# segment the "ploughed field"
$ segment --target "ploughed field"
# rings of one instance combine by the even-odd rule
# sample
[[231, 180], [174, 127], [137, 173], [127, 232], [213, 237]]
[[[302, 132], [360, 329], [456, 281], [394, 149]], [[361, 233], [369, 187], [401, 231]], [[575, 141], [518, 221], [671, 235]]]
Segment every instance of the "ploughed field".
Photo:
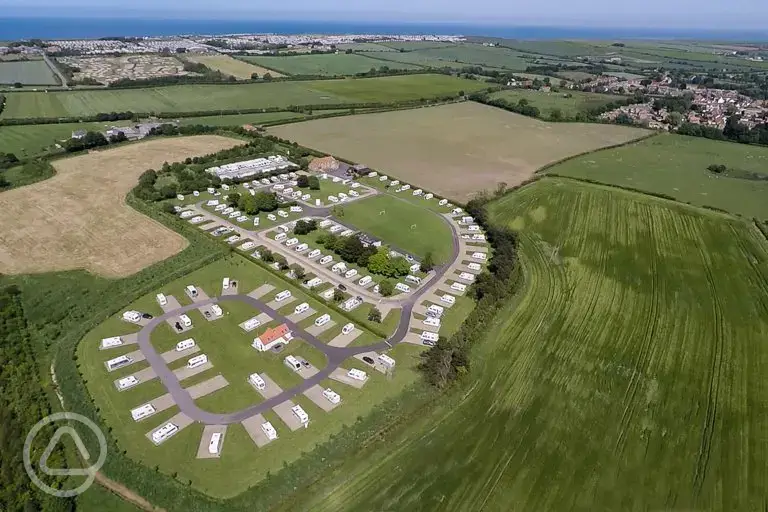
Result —
[[136, 89], [109, 89], [43, 92], [10, 93], [6, 95], [6, 106], [2, 114], [4, 118], [70, 117], [95, 115], [99, 113], [129, 111], [143, 113], [215, 111], [277, 107], [282, 108], [293, 105], [307, 105], [410, 101], [443, 96], [455, 96], [461, 91], [467, 93], [484, 88], [484, 83], [441, 75], [412, 75], [364, 79], [328, 80], [225, 85], [184, 85]]
[[474, 510], [755, 510], [764, 507], [768, 449], [768, 406], [765, 379], [768, 364], [768, 253], [765, 240], [749, 225], [726, 216], [624, 191], [548, 178], [505, 197], [491, 206], [493, 221], [519, 229], [525, 285], [518, 298], [507, 305], [473, 353], [471, 376], [456, 395], [406, 426], [384, 444], [363, 451], [308, 490], [289, 508], [317, 511], [411, 509]]
[[478, 191], [495, 188], [500, 181], [514, 186], [530, 178], [536, 170], [546, 164], [580, 153], [633, 140], [650, 133], [641, 129], [600, 124], [548, 123], [473, 102], [464, 102], [436, 107], [324, 119], [269, 128], [270, 133], [309, 147], [363, 163], [381, 172], [449, 198], [464, 201]]

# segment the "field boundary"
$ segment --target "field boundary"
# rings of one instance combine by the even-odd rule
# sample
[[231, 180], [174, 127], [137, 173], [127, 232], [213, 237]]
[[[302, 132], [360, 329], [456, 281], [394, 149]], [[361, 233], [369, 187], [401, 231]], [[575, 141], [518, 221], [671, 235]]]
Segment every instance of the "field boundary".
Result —
[[[618, 148], [639, 142], [661, 135], [661, 132], [653, 132], [644, 136], [625, 142], [592, 150], [569, 156], [559, 160], [545, 165], [535, 171], [534, 174], [539, 174], [555, 166], [568, 161], [602, 151], [614, 149]], [[546, 123], [550, 121], [542, 121]]]

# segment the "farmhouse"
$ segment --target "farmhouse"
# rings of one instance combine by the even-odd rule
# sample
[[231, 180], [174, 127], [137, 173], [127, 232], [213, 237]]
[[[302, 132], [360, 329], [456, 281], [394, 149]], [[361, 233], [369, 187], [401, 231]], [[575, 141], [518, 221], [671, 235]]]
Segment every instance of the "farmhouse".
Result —
[[254, 339], [252, 346], [259, 351], [263, 352], [269, 350], [279, 344], [288, 344], [293, 336], [286, 324], [282, 324], [277, 327], [268, 329], [260, 336]]
[[313, 172], [318, 173], [327, 173], [339, 176], [346, 175], [351, 168], [348, 164], [339, 161], [331, 156], [313, 159], [309, 164], [308, 169]]

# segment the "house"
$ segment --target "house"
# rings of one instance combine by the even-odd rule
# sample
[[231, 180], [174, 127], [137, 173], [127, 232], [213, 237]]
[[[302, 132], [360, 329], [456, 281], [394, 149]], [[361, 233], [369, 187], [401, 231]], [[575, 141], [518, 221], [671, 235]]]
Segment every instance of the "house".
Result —
[[274, 328], [269, 328], [260, 336], [254, 339], [252, 346], [259, 351], [267, 351], [279, 344], [288, 344], [292, 338], [292, 333], [286, 324], [282, 324]]
[[316, 173], [325, 173], [332, 174], [336, 176], [345, 176], [352, 168], [351, 166], [343, 162], [341, 162], [331, 156], [325, 156], [327, 157], [316, 158], [311, 161], [308, 166], [309, 170]]

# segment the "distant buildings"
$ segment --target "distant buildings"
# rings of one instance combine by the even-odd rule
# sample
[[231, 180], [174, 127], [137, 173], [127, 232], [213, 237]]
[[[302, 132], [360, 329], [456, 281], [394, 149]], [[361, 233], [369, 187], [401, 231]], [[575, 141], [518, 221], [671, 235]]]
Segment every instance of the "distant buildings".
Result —
[[265, 158], [260, 158], [244, 161], [232, 163], [206, 169], [206, 172], [214, 174], [220, 178], [240, 179], [277, 170], [281, 170], [299, 166], [279, 155], [278, 155]]

